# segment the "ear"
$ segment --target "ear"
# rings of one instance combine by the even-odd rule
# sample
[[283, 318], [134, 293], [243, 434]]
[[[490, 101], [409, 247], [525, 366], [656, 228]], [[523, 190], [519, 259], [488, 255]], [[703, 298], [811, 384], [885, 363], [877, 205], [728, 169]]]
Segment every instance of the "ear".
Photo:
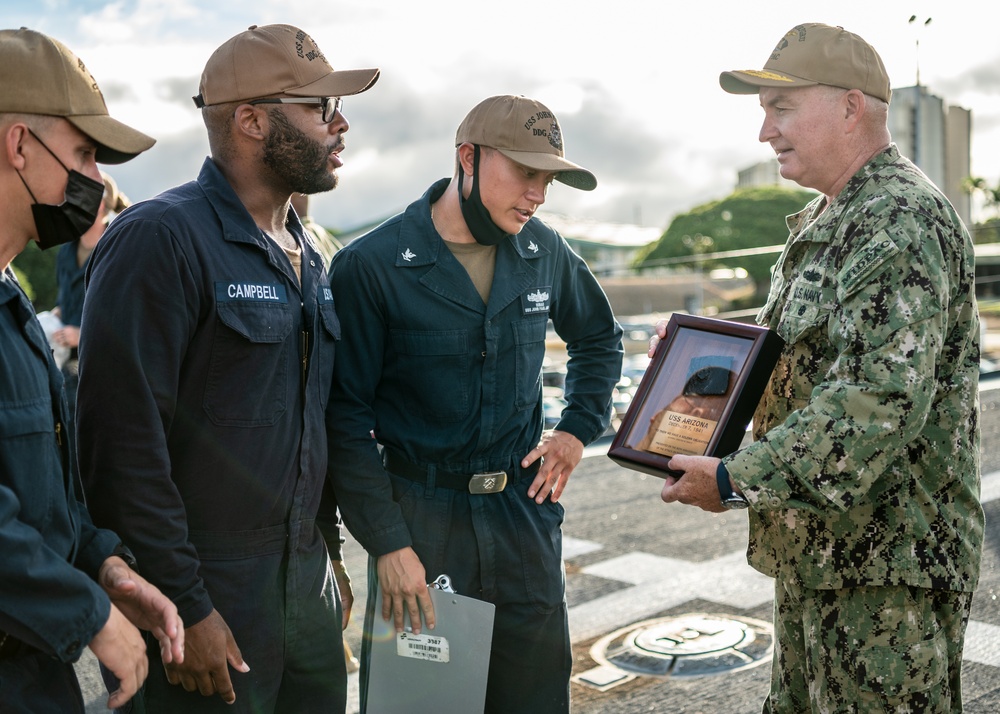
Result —
[[467, 142], [460, 145], [458, 149], [458, 153], [460, 166], [466, 176], [472, 178], [474, 171], [474, 154], [475, 148], [473, 144]]
[[855, 130], [867, 112], [867, 98], [861, 90], [853, 89], [843, 95], [842, 100], [843, 114], [845, 122], [845, 131], [850, 132]]
[[3, 148], [6, 160], [14, 169], [21, 170], [24, 168], [25, 160], [23, 153], [23, 144], [27, 133], [27, 125], [17, 122], [5, 127], [3, 135]]
[[235, 109], [234, 123], [238, 132], [252, 139], [263, 140], [269, 132], [269, 119], [266, 110], [260, 107], [248, 104], [241, 104]]

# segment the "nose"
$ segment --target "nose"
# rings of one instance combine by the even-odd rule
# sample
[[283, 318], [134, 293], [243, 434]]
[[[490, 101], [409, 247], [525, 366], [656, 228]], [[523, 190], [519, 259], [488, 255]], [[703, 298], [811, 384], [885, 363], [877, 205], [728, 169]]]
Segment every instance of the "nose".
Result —
[[778, 133], [774, 123], [769, 118], [766, 114], [760, 129], [758, 137], [759, 142], [763, 143], [767, 143], [776, 137], [777, 137]]
[[103, 186], [104, 180], [97, 165], [96, 158], [92, 156], [87, 159], [85, 164], [81, 171], [85, 175], [94, 180], [100, 182]]
[[332, 121], [328, 125], [328, 131], [332, 134], [336, 134], [345, 133], [349, 130], [350, 126], [349, 122], [341, 111], [337, 111]]
[[546, 177], [532, 181], [529, 185], [528, 191], [526, 193], [526, 198], [533, 203], [540, 205], [545, 202], [549, 185], [549, 181]]

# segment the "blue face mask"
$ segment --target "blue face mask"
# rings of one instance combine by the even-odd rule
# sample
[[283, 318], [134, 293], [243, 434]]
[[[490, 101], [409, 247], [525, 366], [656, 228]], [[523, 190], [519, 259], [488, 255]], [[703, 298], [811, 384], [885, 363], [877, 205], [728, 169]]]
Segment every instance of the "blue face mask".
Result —
[[494, 223], [487, 209], [482, 202], [479, 190], [479, 182], [480, 145], [474, 145], [474, 162], [473, 185], [468, 199], [464, 199], [463, 186], [464, 171], [460, 167], [458, 180], [459, 200], [462, 213], [467, 226], [477, 242], [483, 245], [490, 246], [498, 245], [501, 241], [509, 235]]
[[103, 183], [94, 180], [74, 170], [68, 169], [40, 138], [29, 129], [31, 134], [53, 157], [68, 174], [64, 203], [57, 205], [39, 204], [19, 171], [18, 175], [21, 179], [33, 201], [32, 212], [38, 236], [38, 245], [43, 250], [76, 240], [92, 227], [97, 219], [104, 192]]

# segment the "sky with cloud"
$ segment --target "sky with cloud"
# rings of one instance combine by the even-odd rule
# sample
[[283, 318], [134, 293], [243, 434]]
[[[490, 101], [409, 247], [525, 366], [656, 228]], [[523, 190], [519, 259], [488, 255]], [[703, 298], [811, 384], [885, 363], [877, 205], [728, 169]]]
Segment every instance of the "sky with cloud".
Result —
[[544, 209], [585, 219], [666, 227], [673, 215], [732, 192], [738, 169], [771, 157], [770, 148], [757, 142], [761, 111], [755, 97], [727, 95], [717, 85], [720, 70], [760, 68], [783, 33], [798, 23], [816, 21], [840, 25], [863, 36], [879, 50], [895, 87], [914, 85], [918, 65], [922, 84], [948, 102], [973, 110], [972, 172], [1000, 183], [1000, 4], [892, 0], [815, 3], [800, 0], [685, 2], [666, 0], [545, 0], [538, 2], [478, 0], [241, 0], [2, 0], [5, 27], [28, 26], [67, 43], [97, 78], [113, 115], [159, 139], [155, 147], [132, 162], [110, 169], [124, 191], [136, 201], [195, 177], [208, 150], [200, 114], [192, 102], [205, 61], [218, 45], [252, 24], [289, 23], [309, 32], [335, 68], [380, 67], [381, 79], [369, 92], [345, 99], [345, 113], [350, 123], [339, 189], [313, 198], [312, 212], [323, 224], [345, 230], [377, 221], [403, 209], [435, 179], [452, 174], [455, 130], [472, 105], [493, 94], [524, 94], [543, 101], [557, 114], [563, 129], [568, 158], [594, 171], [600, 183], [594, 192], [581, 192], [556, 184]]

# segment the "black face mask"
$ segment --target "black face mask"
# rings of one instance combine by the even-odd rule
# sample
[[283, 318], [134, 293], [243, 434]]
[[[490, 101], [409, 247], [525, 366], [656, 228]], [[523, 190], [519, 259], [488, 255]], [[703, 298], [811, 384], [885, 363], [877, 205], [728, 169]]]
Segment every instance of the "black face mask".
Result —
[[17, 172], [33, 201], [32, 210], [38, 236], [38, 245], [43, 250], [79, 239], [88, 230], [92, 227], [97, 219], [104, 192], [103, 183], [94, 180], [74, 170], [68, 169], [56, 155], [29, 129], [31, 134], [53, 157], [68, 174], [64, 202], [58, 205], [40, 204], [19, 172]]
[[501, 241], [509, 235], [494, 223], [487, 209], [482, 202], [479, 190], [479, 182], [480, 145], [474, 145], [474, 169], [473, 178], [474, 182], [468, 199], [464, 199], [463, 186], [464, 170], [460, 167], [458, 180], [459, 200], [461, 210], [466, 224], [476, 241], [481, 245], [492, 246], [498, 245]]

